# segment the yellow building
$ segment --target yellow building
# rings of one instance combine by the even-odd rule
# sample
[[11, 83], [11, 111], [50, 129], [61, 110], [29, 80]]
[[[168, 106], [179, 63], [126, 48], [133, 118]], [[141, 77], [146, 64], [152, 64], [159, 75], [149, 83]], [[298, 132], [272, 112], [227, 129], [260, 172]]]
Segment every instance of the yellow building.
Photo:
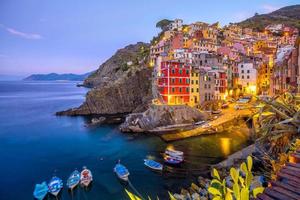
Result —
[[189, 105], [193, 107], [194, 107], [200, 104], [199, 99], [200, 101], [199, 92], [199, 72], [197, 72], [194, 70], [192, 70], [191, 74], [190, 91], [190, 101]]

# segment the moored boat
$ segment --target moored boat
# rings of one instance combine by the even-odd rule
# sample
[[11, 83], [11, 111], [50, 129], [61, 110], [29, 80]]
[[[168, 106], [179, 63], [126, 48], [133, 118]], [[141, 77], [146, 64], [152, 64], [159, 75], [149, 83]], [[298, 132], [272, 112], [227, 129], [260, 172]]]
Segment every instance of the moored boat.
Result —
[[168, 149], [166, 149], [165, 152], [166, 155], [170, 156], [179, 157], [183, 157], [184, 153], [181, 151], [174, 150]]
[[93, 177], [91, 171], [85, 167], [83, 167], [83, 169], [80, 175], [80, 181], [82, 185], [87, 187], [87, 185], [88, 187], [93, 180]]
[[167, 163], [172, 164], [176, 165], [174, 164], [179, 164], [183, 162], [183, 158], [182, 157], [178, 157], [165, 155], [164, 157], [164, 161]]
[[40, 183], [42, 184], [36, 184], [35, 187], [33, 194], [34, 197], [39, 200], [43, 200], [47, 194], [49, 190], [48, 187], [47, 183], [45, 182]]
[[128, 181], [129, 172], [127, 168], [123, 165], [119, 163], [114, 167], [114, 171], [117, 175], [119, 179], [120, 178], [121, 180]]
[[160, 170], [160, 172], [163, 168], [163, 165], [153, 160], [149, 159], [144, 159], [144, 164], [148, 167], [154, 170]]
[[80, 180], [80, 174], [78, 170], [74, 170], [76, 171], [73, 171], [71, 175], [69, 177], [67, 181], [67, 184], [68, 188], [72, 189], [71, 190], [77, 186], [79, 184]]
[[59, 178], [55, 176], [53, 176], [48, 185], [49, 191], [52, 195], [57, 196], [59, 192], [60, 192], [63, 187], [63, 181]]

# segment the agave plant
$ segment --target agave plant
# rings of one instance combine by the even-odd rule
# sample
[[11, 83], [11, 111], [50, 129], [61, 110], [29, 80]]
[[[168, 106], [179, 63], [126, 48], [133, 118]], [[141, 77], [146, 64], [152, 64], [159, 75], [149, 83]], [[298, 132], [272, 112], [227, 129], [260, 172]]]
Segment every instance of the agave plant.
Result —
[[300, 106], [297, 97], [290, 93], [286, 92], [283, 94], [275, 97], [269, 100], [261, 100], [264, 105], [260, 109], [257, 114], [258, 118], [259, 133], [260, 137], [258, 140], [259, 148], [264, 152], [271, 156], [272, 158], [276, 158], [280, 153], [286, 152], [290, 145], [292, 139], [299, 136], [300, 130]]
[[252, 197], [256, 198], [256, 196], [264, 191], [264, 187], [260, 187], [254, 188], [250, 187], [253, 180], [252, 169], [252, 157], [248, 155], [247, 160], [247, 164], [244, 162], [241, 164], [239, 169], [231, 168], [230, 171], [230, 175], [231, 179], [233, 182], [232, 188], [229, 188], [226, 184], [226, 180], [221, 178], [217, 170], [213, 168], [213, 172], [212, 174], [214, 178], [211, 182], [210, 186], [207, 191], [213, 195], [213, 200], [249, 200], [251, 196]]

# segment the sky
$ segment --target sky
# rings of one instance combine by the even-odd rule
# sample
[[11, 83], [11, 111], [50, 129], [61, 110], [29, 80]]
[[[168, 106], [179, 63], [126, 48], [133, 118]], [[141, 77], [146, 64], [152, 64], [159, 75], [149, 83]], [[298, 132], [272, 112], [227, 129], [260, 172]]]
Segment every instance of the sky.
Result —
[[99, 65], [115, 53], [118, 49], [139, 41], [148, 42], [160, 31], [155, 26], [156, 22], [162, 19], [170, 19], [181, 18], [186, 23], [201, 21], [212, 23], [219, 21], [222, 26], [232, 22], [238, 22], [252, 16], [256, 12], [260, 14], [270, 12], [284, 6], [300, 4], [300, 0], [253, 0], [249, 1], [235, 0], [211, 0], [207, 1], [197, 0], [100, 0], [0, 0], [0, 75], [26, 76], [35, 73], [48, 73], [52, 72], [63, 73], [85, 73], [97, 69]]

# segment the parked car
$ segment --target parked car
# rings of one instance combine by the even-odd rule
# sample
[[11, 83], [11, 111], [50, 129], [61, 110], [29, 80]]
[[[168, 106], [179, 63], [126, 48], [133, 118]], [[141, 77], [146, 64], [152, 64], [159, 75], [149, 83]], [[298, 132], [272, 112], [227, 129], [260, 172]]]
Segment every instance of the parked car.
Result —
[[229, 104], [227, 103], [223, 103], [221, 106], [222, 109], [228, 108], [229, 106]]

